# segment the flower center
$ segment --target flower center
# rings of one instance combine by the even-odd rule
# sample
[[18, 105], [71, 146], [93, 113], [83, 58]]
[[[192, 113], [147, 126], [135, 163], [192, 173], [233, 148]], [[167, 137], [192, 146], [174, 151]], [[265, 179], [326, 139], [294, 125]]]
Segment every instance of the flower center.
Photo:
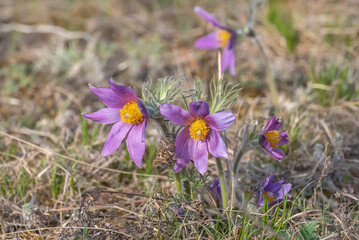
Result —
[[216, 35], [216, 39], [219, 44], [222, 48], [226, 47], [229, 40], [231, 36], [230, 32], [229, 32], [225, 30], [222, 30], [218, 31]]
[[277, 145], [280, 141], [280, 135], [278, 131], [272, 130], [274, 131], [268, 131], [264, 133], [265, 136], [267, 141], [268, 141], [271, 147], [272, 148], [277, 147]]
[[144, 116], [139, 109], [137, 103], [135, 102], [128, 102], [120, 111], [120, 113], [122, 121], [128, 124], [136, 125], [142, 123], [144, 119]]
[[274, 199], [274, 194], [271, 192], [264, 191], [264, 192], [269, 203], [273, 202], [275, 198]]
[[209, 128], [206, 122], [202, 119], [195, 119], [193, 123], [189, 126], [190, 135], [193, 139], [198, 141], [200, 140], [204, 140], [206, 137], [209, 131]]

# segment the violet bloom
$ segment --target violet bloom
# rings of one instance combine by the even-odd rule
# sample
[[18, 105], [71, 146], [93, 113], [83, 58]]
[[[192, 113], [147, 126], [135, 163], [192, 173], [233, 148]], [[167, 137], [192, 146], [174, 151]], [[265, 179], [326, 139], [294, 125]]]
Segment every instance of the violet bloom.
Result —
[[272, 117], [267, 124], [263, 132], [259, 137], [259, 143], [260, 145], [269, 155], [278, 160], [282, 159], [285, 155], [284, 152], [277, 146], [286, 144], [290, 141], [287, 139], [289, 134], [286, 132], [279, 132], [281, 125], [280, 121], [276, 117]]
[[175, 124], [185, 126], [185, 128], [178, 134], [175, 145], [176, 147], [176, 153], [175, 158], [177, 158], [174, 168], [174, 172], [176, 173], [182, 170], [192, 159], [197, 170], [202, 174], [206, 173], [208, 158], [208, 150], [214, 157], [221, 158], [228, 158], [226, 147], [218, 132], [229, 128], [235, 120], [235, 115], [230, 112], [218, 112], [213, 114], [209, 114], [209, 107], [207, 103], [203, 101], [194, 101], [189, 104], [189, 113], [177, 105], [165, 104], [160, 105], [159, 110], [162, 115]]
[[271, 173], [272, 174], [268, 177], [266, 179], [262, 184], [258, 192], [257, 204], [260, 206], [263, 206], [265, 202], [263, 195], [264, 193], [266, 197], [268, 202], [268, 205], [272, 205], [281, 201], [282, 201], [285, 196], [287, 196], [292, 186], [290, 183], [286, 184], [283, 184], [284, 180], [283, 179], [279, 181], [275, 182], [273, 182], [273, 174]]
[[226, 27], [222, 25], [216, 20], [214, 16], [199, 7], [195, 7], [194, 11], [207, 21], [219, 29], [218, 31], [209, 34], [197, 40], [194, 47], [201, 49], [215, 49], [222, 48], [223, 50], [221, 64], [222, 74], [228, 67], [231, 75], [235, 75], [235, 44], [237, 40], [237, 36], [235, 31], [233, 29]]
[[98, 96], [107, 107], [93, 113], [88, 113], [83, 115], [84, 117], [101, 123], [108, 124], [114, 123], [107, 138], [102, 151], [102, 156], [106, 156], [111, 154], [118, 148], [125, 137], [128, 151], [132, 159], [136, 164], [137, 166], [141, 168], [141, 163], [145, 150], [145, 129], [149, 115], [147, 110], [143, 103], [139, 100], [131, 89], [125, 86], [116, 85], [111, 78], [109, 81], [110, 88], [106, 88], [102, 87], [96, 88], [90, 85], [90, 89], [94, 94]]
[[213, 181], [213, 183], [211, 187], [208, 187], [209, 190], [211, 194], [217, 203], [219, 205], [222, 200], [221, 188], [219, 179], [217, 178], [216, 177]]

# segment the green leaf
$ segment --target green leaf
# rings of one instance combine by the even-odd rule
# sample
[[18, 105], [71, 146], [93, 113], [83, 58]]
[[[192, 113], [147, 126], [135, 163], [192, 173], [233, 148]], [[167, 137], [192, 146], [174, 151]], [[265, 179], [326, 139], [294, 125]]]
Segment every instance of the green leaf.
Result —
[[300, 233], [305, 240], [313, 240], [317, 239], [317, 235], [316, 230], [317, 221], [312, 221], [314, 222], [307, 223], [306, 225], [302, 226], [300, 226]]

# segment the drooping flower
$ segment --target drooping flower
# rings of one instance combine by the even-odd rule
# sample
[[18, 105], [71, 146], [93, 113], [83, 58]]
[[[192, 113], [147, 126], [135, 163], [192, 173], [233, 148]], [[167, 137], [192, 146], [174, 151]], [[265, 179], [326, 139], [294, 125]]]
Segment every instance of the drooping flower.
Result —
[[209, 107], [207, 103], [203, 101], [194, 101], [189, 104], [189, 113], [177, 105], [165, 104], [160, 105], [159, 110], [162, 115], [173, 123], [186, 127], [177, 136], [175, 145], [176, 147], [176, 156], [177, 160], [174, 167], [174, 172], [180, 172], [192, 159], [197, 170], [202, 174], [206, 173], [208, 158], [208, 150], [214, 157], [221, 158], [228, 158], [226, 147], [218, 132], [227, 129], [235, 120], [235, 115], [230, 112], [218, 112], [213, 114], [209, 114]]
[[284, 153], [278, 146], [287, 144], [289, 142], [288, 137], [288, 132], [279, 132], [281, 125], [280, 121], [276, 117], [272, 117], [267, 124], [262, 134], [260, 134], [259, 139], [259, 143], [262, 148], [271, 156], [276, 159], [279, 160], [283, 158], [285, 154]]
[[283, 200], [285, 196], [287, 196], [292, 186], [290, 183], [284, 184], [283, 185], [284, 180], [283, 179], [279, 180], [281, 181], [273, 182], [273, 174], [271, 174], [262, 184], [258, 192], [257, 204], [260, 206], [263, 206], [265, 201], [263, 195], [265, 195], [267, 199], [268, 203], [268, 205], [272, 205], [279, 202]]
[[213, 182], [212, 186], [208, 187], [209, 190], [211, 194], [217, 203], [219, 205], [222, 200], [221, 188], [219, 179], [217, 178], [216, 177], [213, 181]]
[[96, 88], [90, 85], [90, 89], [94, 94], [98, 96], [107, 107], [93, 113], [88, 113], [83, 115], [84, 117], [101, 123], [108, 124], [114, 123], [107, 138], [102, 151], [102, 156], [106, 156], [111, 154], [118, 148], [125, 137], [128, 150], [130, 156], [137, 166], [141, 168], [141, 163], [145, 150], [145, 129], [149, 115], [147, 110], [143, 103], [139, 100], [131, 89], [125, 86], [116, 85], [111, 78], [109, 81], [110, 88], [106, 88], [102, 87]]
[[197, 40], [194, 47], [201, 49], [217, 49], [222, 48], [223, 50], [222, 55], [221, 68], [223, 74], [228, 67], [231, 75], [235, 75], [235, 45], [237, 40], [237, 36], [236, 32], [232, 29], [224, 26], [219, 23], [212, 14], [211, 14], [199, 7], [195, 7], [194, 11], [207, 21], [219, 29], [218, 31], [209, 34]]

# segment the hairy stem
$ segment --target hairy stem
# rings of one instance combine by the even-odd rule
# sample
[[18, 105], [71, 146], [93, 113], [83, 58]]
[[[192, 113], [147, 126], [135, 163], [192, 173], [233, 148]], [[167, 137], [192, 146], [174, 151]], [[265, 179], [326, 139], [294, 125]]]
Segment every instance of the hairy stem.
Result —
[[216, 162], [219, 173], [221, 189], [222, 198], [223, 208], [228, 208], [228, 201], [226, 188], [226, 184], [224, 174], [222, 163], [221, 159], [217, 158], [216, 157]]
[[244, 152], [242, 148], [235, 156], [234, 160], [233, 171], [231, 188], [231, 209], [233, 208], [235, 200], [235, 194], [237, 186], [237, 177], [239, 165], [242, 158], [246, 152], [245, 150]]
[[180, 173], [176, 173], [173, 175], [175, 175], [176, 191], [177, 193], [181, 195], [182, 194], [181, 179]]

